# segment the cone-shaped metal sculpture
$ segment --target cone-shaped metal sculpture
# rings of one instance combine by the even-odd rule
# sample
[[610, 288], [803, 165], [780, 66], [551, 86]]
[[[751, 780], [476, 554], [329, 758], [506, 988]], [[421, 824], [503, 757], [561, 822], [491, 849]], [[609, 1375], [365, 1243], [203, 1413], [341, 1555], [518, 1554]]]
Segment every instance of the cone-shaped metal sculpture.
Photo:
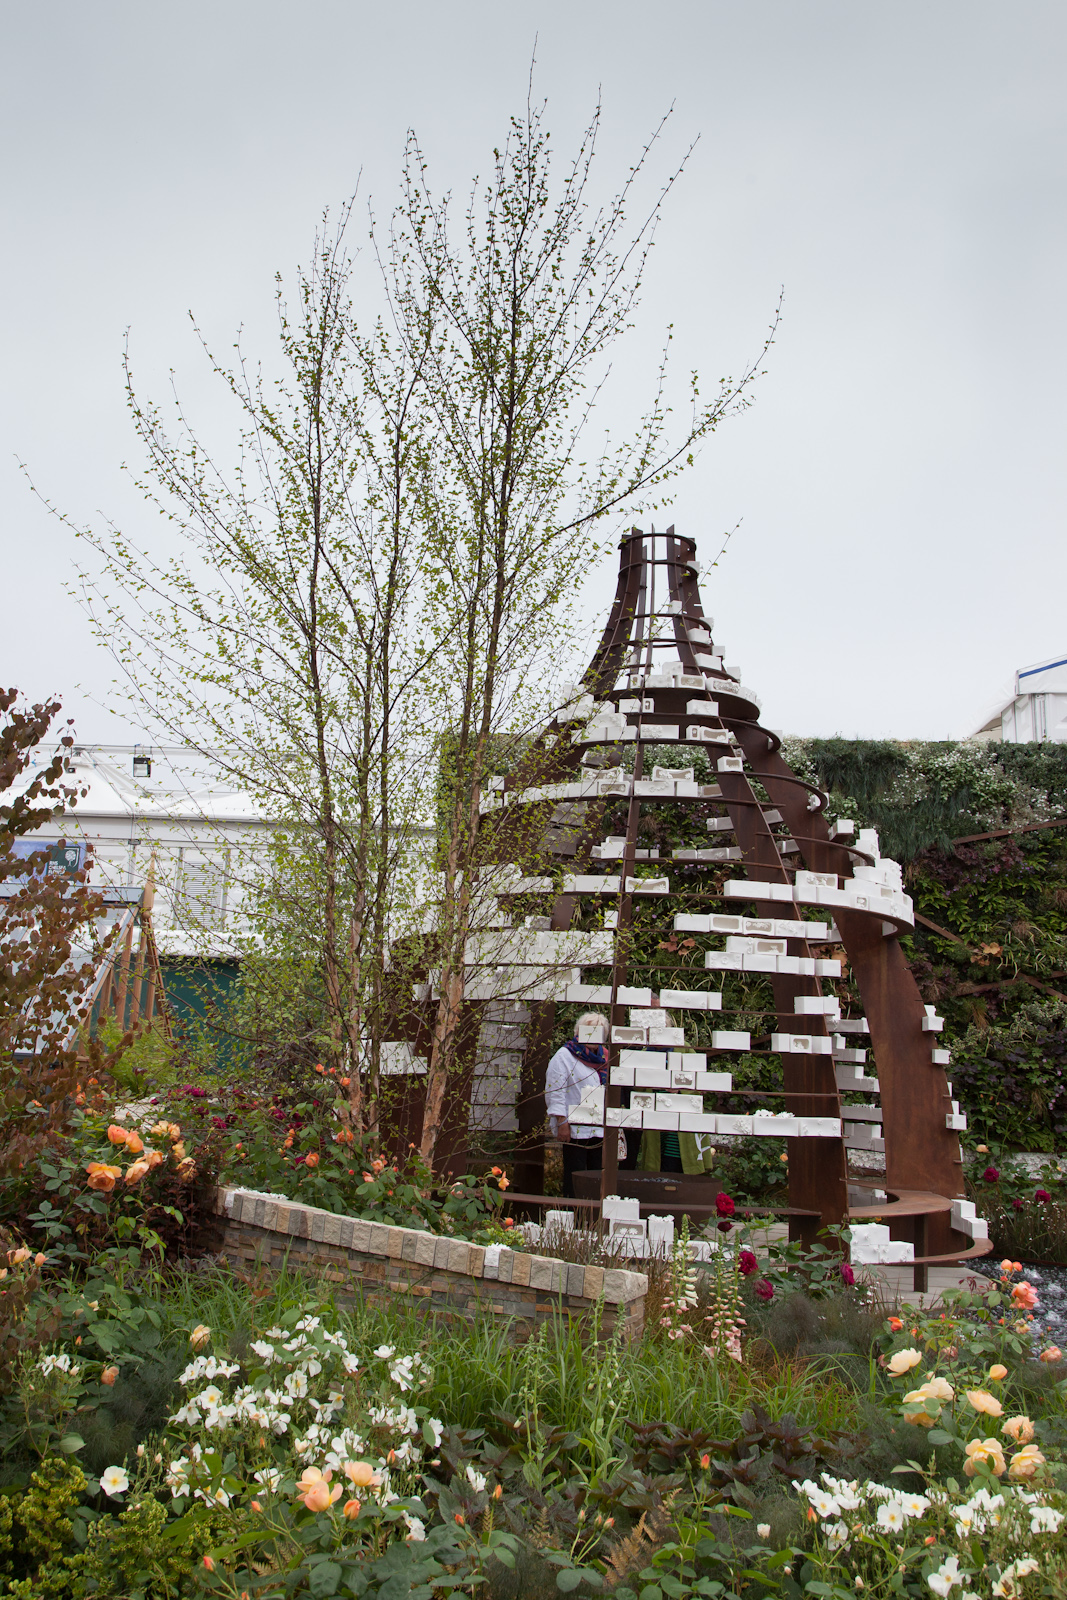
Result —
[[[965, 1125], [946, 1077], [947, 1053], [937, 1047], [941, 1021], [923, 1004], [898, 941], [914, 922], [898, 865], [880, 857], [876, 833], [825, 817], [826, 796], [794, 774], [780, 754], [778, 738], [759, 724], [759, 700], [723, 662], [701, 603], [694, 543], [668, 532], [632, 532], [622, 543], [617, 593], [600, 645], [556, 726], [482, 805], [504, 862], [518, 821], [557, 807], [540, 842], [548, 857], [567, 858], [564, 876], [516, 877], [502, 905], [540, 892], [542, 917], [527, 918], [523, 936], [577, 941], [531, 959], [596, 966], [601, 981], [588, 985], [556, 977], [528, 997], [525, 1063], [518, 1098], [518, 1126], [531, 1133], [544, 1122], [543, 1088], [555, 1000], [610, 1007], [612, 1044], [602, 1191], [617, 1192], [615, 1128], [692, 1134], [703, 1140], [747, 1133], [786, 1137], [792, 1235], [811, 1240], [826, 1225], [858, 1224], [853, 1259], [916, 1260], [916, 1288], [924, 1285], [926, 1263], [986, 1253], [985, 1227], [965, 1197], [957, 1131]], [[776, 1084], [745, 1093], [723, 1074], [740, 1053], [775, 1067]], [[864, 1015], [844, 1018], [831, 983], [841, 975], [842, 945]], [[713, 783], [682, 766], [649, 767], [651, 748], [688, 749]], [[885, 1177], [848, 1168], [853, 1151], [885, 1151]], [[869, 1032], [877, 1075], [864, 1072]], [[527, 1167], [518, 1187], [531, 1187], [536, 1168]], [[473, 986], [470, 997], [488, 1001], [491, 991]], [[593, 1103], [575, 1115], [599, 1121]]]

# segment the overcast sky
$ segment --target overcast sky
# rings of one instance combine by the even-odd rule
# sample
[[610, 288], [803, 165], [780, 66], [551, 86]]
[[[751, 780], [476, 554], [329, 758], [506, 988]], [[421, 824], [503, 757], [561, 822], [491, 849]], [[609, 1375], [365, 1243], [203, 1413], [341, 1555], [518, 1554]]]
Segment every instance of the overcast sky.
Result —
[[[354, 0], [189, 0], [176, 4], [4, 4], [4, 379], [1, 475], [5, 583], [0, 678], [36, 698], [58, 692], [88, 740], [133, 736], [106, 711], [112, 667], [66, 592], [75, 541], [33, 501], [14, 459], [24, 459], [41, 489], [79, 521], [104, 514], [156, 536], [120, 468], [136, 459], [120, 382], [124, 331], [146, 388], [162, 393], [170, 367], [209, 432], [222, 421], [186, 318], [190, 309], [219, 346], [243, 323], [249, 348], [271, 353], [273, 275], [307, 258], [318, 216], [355, 189], [389, 211], [407, 127], [419, 132], [438, 188], [466, 189], [521, 106], [536, 33], [538, 87], [560, 152], [570, 150], [600, 91], [605, 115], [598, 183], [610, 192], [663, 112], [674, 105], [659, 171], [700, 140], [662, 220], [633, 359], [621, 366], [610, 418], [634, 414], [646, 399], [642, 363], [670, 322], [679, 366], [716, 379], [757, 353], [782, 287], [784, 320], [754, 407], [721, 429], [677, 491], [671, 517], [711, 558], [728, 528], [742, 524], [703, 592], [718, 640], [762, 695], [766, 725], [798, 734], [940, 738], [966, 735], [1010, 684], [1015, 667], [1067, 652], [1064, 415], [1065, 4], [962, 0], [661, 0], [658, 5], [549, 0], [533, 7], [439, 0], [385, 6]], [[608, 568], [591, 590], [598, 612], [614, 588]]]

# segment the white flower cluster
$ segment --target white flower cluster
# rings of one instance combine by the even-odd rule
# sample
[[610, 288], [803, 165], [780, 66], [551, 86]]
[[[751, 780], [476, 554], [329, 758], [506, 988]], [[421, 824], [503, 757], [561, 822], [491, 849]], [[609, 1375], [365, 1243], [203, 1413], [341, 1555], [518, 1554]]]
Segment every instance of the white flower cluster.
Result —
[[[426, 1442], [436, 1447], [443, 1435], [443, 1425], [435, 1418], [424, 1419], [403, 1397], [429, 1379], [428, 1371], [420, 1355], [399, 1355], [391, 1345], [378, 1346], [368, 1364], [350, 1349], [343, 1333], [324, 1328], [319, 1317], [307, 1315], [288, 1330], [275, 1325], [250, 1343], [245, 1364], [203, 1355], [194, 1358], [180, 1375], [179, 1383], [193, 1391], [169, 1420], [171, 1425], [218, 1434], [247, 1426], [278, 1436], [289, 1435], [293, 1458], [305, 1468], [334, 1473], [355, 1460], [373, 1461], [377, 1469], [376, 1499], [384, 1505], [398, 1499], [390, 1487], [390, 1470], [417, 1465]], [[226, 1488], [203, 1489], [205, 1447], [195, 1441], [171, 1462], [166, 1480], [175, 1498], [190, 1494], [209, 1503], [229, 1504]], [[272, 1468], [254, 1475], [262, 1490], [274, 1493], [283, 1475]], [[244, 1378], [231, 1387], [226, 1380]]]
[[80, 1366], [72, 1364], [71, 1356], [65, 1352], [55, 1355], [45, 1355], [38, 1363], [38, 1368], [46, 1377], [54, 1371], [60, 1371], [68, 1375], [72, 1378], [76, 1378], [80, 1372]]
[[[819, 1534], [825, 1547], [831, 1553], [847, 1550], [854, 1535], [889, 1537], [898, 1533], [931, 1510], [947, 1511], [960, 1541], [998, 1529], [1007, 1521], [1014, 1541], [1028, 1529], [1031, 1535], [1058, 1534], [1067, 1513], [1053, 1507], [1043, 1493], [1006, 1485], [993, 1493], [984, 1485], [965, 1498], [956, 1498], [945, 1489], [932, 1487], [928, 1494], [912, 1494], [874, 1482], [847, 1482], [823, 1473], [820, 1482], [794, 1480], [794, 1489], [807, 1500], [821, 1525]], [[927, 1576], [926, 1583], [939, 1600], [947, 1600], [955, 1588], [962, 1592], [955, 1600], [980, 1600], [978, 1595], [964, 1588], [967, 1579], [976, 1575], [960, 1569], [959, 1557], [952, 1555]], [[1026, 1555], [1004, 1568], [992, 1588], [992, 1596], [1013, 1598], [1018, 1594], [1017, 1580], [1038, 1569], [1038, 1561]]]

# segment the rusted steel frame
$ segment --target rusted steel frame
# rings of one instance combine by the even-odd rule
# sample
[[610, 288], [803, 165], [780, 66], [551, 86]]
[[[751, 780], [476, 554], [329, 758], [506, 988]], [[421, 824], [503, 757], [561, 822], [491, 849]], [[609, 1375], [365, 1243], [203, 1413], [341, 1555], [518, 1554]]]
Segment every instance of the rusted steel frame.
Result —
[[951, 842], [954, 849], [956, 845], [984, 841], [996, 838], [1013, 836], [1020, 833], [1067, 826], [1067, 818], [1062, 818], [1040, 823], [1025, 825], [969, 836], [954, 838]]
[[[878, 1073], [887, 1159], [887, 1183], [890, 1187], [935, 1190], [950, 1198], [963, 1196], [962, 1171], [958, 1138], [944, 1123], [951, 1104], [945, 1072], [931, 1063], [932, 1037], [923, 1031], [924, 1004], [896, 937], [882, 934], [882, 921], [875, 915], [835, 907], [835, 919], [862, 997]], [[759, 751], [755, 738], [751, 762], [774, 804], [789, 821], [790, 789], [780, 768], [786, 766], [779, 754]], [[835, 871], [825, 819], [818, 813], [806, 813], [812, 839], [801, 852], [810, 871]], [[949, 1214], [941, 1213], [924, 1224], [933, 1253], [950, 1252], [956, 1243]], [[907, 1223], [891, 1224], [906, 1239]]]
[[[640, 825], [641, 798], [635, 792], [636, 783], [643, 775], [642, 713], [639, 717], [634, 745], [634, 772], [628, 807], [623, 857], [619, 864], [619, 891], [616, 901], [616, 920], [614, 958], [612, 966], [608, 1055], [609, 1069], [605, 1092], [605, 1106], [614, 1109], [621, 1106], [621, 1088], [611, 1082], [611, 1066], [618, 1064], [619, 1054], [610, 1037], [611, 1027], [625, 1025], [625, 1007], [618, 1002], [618, 990], [624, 983], [628, 972], [632, 938], [634, 896], [626, 886], [636, 867], [636, 840]], [[605, 1116], [601, 1174], [601, 1198], [616, 1194], [618, 1186], [618, 1135], [608, 1128]], [[641, 592], [654, 601], [654, 588], [649, 591], [642, 573]], [[644, 642], [647, 666], [651, 659], [651, 633]]]
[[[797, 1207], [816, 1207], [821, 1213], [819, 1224], [803, 1223], [791, 1228], [791, 1236], [812, 1244], [821, 1228], [848, 1222], [847, 1155], [842, 1137], [834, 1139], [795, 1138], [787, 1140], [790, 1201]], [[747, 724], [736, 731], [749, 766], [765, 788], [773, 808], [780, 810], [789, 829], [810, 815], [800, 786], [759, 724]], [[832, 1056], [807, 1057], [788, 1054], [783, 1056], [785, 1086], [798, 1097], [788, 1104], [799, 1115], [841, 1115], [840, 1098]], [[778, 1017], [788, 1024], [788, 1031], [829, 1034], [825, 1019], [797, 1017], [792, 1009], [796, 996], [822, 994], [822, 985], [818, 979], [781, 974], [771, 977]], [[807, 941], [798, 939], [789, 941], [791, 953], [808, 953]], [[762, 913], [772, 917], [780, 913], [780, 905], [771, 902]], [[790, 881], [783, 864], [782, 880]], [[804, 1027], [804, 1022], [822, 1026]], [[802, 788], [812, 793], [810, 784]]]

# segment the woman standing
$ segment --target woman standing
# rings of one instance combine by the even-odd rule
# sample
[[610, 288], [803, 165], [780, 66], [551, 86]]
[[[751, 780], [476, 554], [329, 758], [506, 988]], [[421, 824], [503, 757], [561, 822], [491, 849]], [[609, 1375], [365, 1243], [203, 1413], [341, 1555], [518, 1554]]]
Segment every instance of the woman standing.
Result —
[[[563, 1196], [574, 1198], [573, 1175], [575, 1171], [600, 1169], [602, 1165], [604, 1126], [581, 1125], [571, 1128], [569, 1115], [581, 1100], [585, 1089], [604, 1085], [608, 1077], [607, 1020], [598, 1013], [585, 1013], [577, 1019], [574, 1037], [567, 1040], [549, 1061], [546, 1073], [546, 1105], [551, 1131], [560, 1139], [563, 1159]], [[578, 1042], [578, 1031], [595, 1034], [599, 1042]]]

